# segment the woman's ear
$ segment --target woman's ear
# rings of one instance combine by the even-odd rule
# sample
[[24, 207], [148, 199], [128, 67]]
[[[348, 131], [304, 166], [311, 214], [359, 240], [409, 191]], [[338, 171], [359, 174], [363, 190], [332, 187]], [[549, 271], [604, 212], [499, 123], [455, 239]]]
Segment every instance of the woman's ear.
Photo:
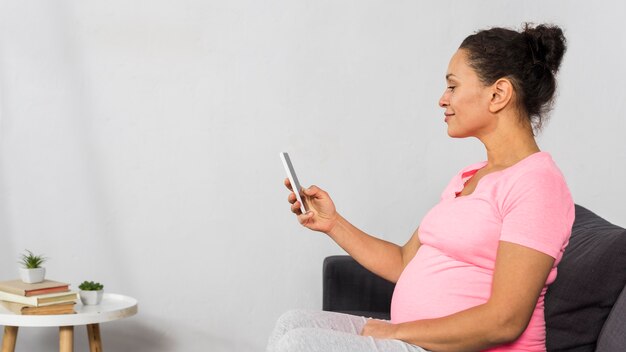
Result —
[[489, 109], [491, 113], [497, 113], [503, 109], [512, 102], [514, 92], [514, 88], [511, 81], [505, 78], [503, 78], [496, 81], [491, 87], [492, 97], [489, 105]]

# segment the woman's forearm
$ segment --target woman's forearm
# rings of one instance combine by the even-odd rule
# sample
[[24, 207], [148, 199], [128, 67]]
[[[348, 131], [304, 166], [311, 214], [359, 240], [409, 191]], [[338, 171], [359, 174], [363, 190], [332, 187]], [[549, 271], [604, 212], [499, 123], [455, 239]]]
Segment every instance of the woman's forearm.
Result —
[[464, 352], [473, 351], [480, 351], [495, 346], [514, 341], [523, 331], [525, 326], [521, 326], [513, 320], [506, 319], [506, 314], [498, 314], [498, 309], [487, 303], [446, 317], [409, 322], [395, 325], [392, 338], [402, 340], [417, 345], [426, 349], [441, 352], [452, 351], [460, 351]]
[[397, 281], [404, 267], [402, 256], [402, 248], [395, 244], [372, 236], [364, 232], [357, 228], [337, 213], [338, 218], [333, 228], [326, 233], [330, 237], [342, 248], [364, 267], [378, 275], [392, 282]]
[[490, 296], [486, 303], [441, 318], [416, 321], [393, 325], [391, 333], [387, 337], [399, 339], [435, 351], [479, 351], [490, 347], [515, 341], [526, 329], [530, 321], [555, 260], [551, 256], [527, 247], [513, 243], [503, 241], [499, 243]]

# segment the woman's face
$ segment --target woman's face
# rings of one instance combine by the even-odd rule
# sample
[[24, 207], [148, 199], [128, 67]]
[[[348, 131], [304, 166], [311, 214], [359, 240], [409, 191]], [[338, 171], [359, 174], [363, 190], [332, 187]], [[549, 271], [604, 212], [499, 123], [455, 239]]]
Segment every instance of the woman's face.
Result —
[[439, 105], [445, 109], [445, 121], [448, 125], [448, 136], [453, 137], [460, 138], [472, 136], [479, 137], [491, 131], [495, 128], [495, 120], [489, 110], [489, 106], [492, 96], [492, 92], [490, 88], [483, 85], [474, 69], [469, 66], [467, 62], [467, 52], [460, 48], [453, 56], [450, 61], [446, 75], [447, 87], [439, 101]]

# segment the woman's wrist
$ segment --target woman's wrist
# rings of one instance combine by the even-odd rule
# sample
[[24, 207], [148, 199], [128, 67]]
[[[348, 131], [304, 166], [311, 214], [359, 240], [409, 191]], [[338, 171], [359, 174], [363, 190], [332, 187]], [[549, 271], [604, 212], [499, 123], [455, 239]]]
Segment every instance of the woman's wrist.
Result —
[[346, 220], [337, 212], [336, 211], [333, 217], [330, 221], [331, 224], [328, 231], [324, 232], [330, 237], [334, 239], [336, 237], [343, 231], [345, 231], [345, 227], [342, 225], [342, 221]]

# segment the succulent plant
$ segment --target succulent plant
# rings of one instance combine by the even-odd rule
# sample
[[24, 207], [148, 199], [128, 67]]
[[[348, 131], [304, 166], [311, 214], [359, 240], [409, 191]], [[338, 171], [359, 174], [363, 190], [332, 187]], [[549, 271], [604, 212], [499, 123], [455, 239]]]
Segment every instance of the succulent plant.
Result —
[[90, 281], [84, 281], [79, 285], [79, 289], [81, 290], [88, 291], [95, 291], [102, 290], [104, 286], [98, 282]]

